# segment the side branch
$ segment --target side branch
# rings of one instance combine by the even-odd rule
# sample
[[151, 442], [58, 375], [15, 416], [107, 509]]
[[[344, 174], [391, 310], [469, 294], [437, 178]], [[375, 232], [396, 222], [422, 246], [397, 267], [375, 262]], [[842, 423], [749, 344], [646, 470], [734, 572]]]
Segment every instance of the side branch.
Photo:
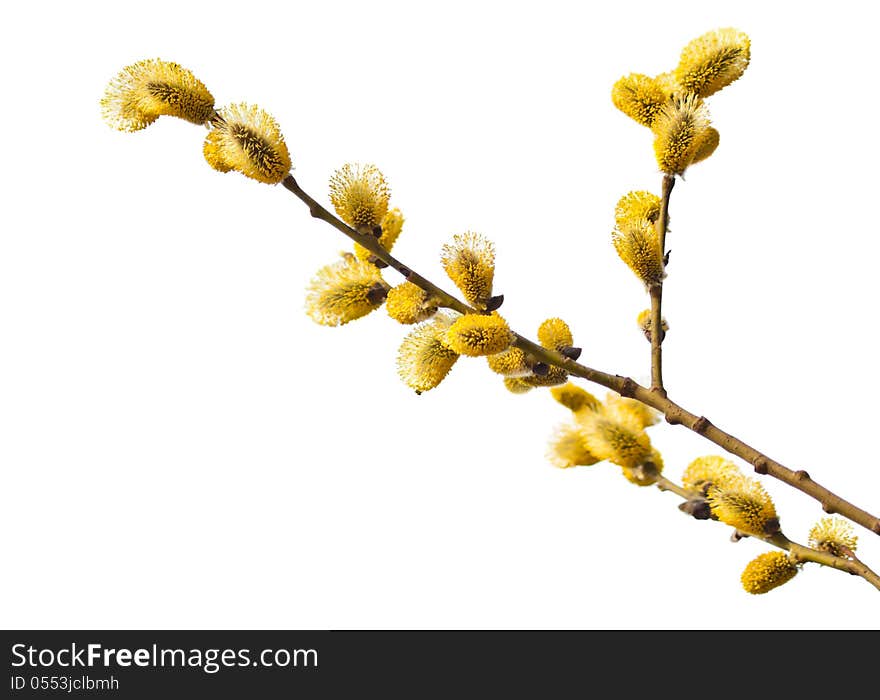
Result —
[[[663, 281], [650, 285], [649, 291], [651, 303], [651, 389], [662, 395], [666, 395], [662, 373], [662, 345], [664, 338], [664, 333], [662, 327], [662, 301]], [[674, 175], [665, 174], [662, 181], [660, 212], [656, 223], [660, 252], [665, 266], [667, 259], [665, 241], [668, 230], [670, 197], [675, 181]]]
[[790, 552], [791, 557], [798, 561], [809, 561], [860, 576], [880, 590], [880, 576], [857, 559], [851, 560], [835, 556], [829, 553], [814, 549], [795, 543], [780, 533], [764, 540], [774, 545]]
[[[880, 519], [848, 502], [811, 479], [806, 472], [790, 470], [731, 435], [716, 427], [704, 417], [695, 415], [668, 399], [665, 395], [639, 384], [630, 378], [611, 374], [585, 366], [553, 350], [549, 350], [519, 334], [515, 334], [514, 345], [541, 361], [561, 368], [570, 374], [598, 384], [627, 397], [633, 398], [661, 412], [670, 424], [680, 424], [703, 436], [728, 452], [737, 456], [752, 464], [757, 472], [769, 475], [807, 494], [820, 502], [827, 513], [838, 513], [880, 536]], [[377, 258], [396, 270], [409, 281], [435, 296], [443, 307], [465, 314], [478, 312], [415, 272], [392, 256], [380, 245], [377, 238], [367, 233], [361, 233], [346, 225], [302, 190], [291, 174], [281, 183], [307, 205], [312, 216], [326, 222], [374, 254]]]
[[[862, 562], [855, 557], [849, 558], [840, 557], [827, 552], [805, 546], [789, 540], [784, 534], [779, 532], [767, 536], [749, 535], [789, 552], [791, 560], [797, 563], [806, 562], [812, 562], [861, 577], [876, 588], [880, 590], [880, 576]], [[660, 491], [670, 491], [678, 495], [686, 501], [690, 502], [699, 495], [693, 493], [664, 477], [660, 476], [655, 484]], [[692, 515], [694, 511], [684, 510]], [[710, 517], [700, 517], [702, 521]], [[699, 499], [705, 505], [705, 500]]]

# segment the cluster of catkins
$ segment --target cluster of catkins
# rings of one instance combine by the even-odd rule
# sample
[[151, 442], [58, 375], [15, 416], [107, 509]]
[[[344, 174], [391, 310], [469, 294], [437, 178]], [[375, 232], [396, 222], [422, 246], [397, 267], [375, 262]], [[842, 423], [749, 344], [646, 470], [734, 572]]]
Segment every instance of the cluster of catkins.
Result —
[[[645, 430], [658, 422], [659, 414], [639, 402], [611, 393], [602, 402], [570, 382], [564, 369], [546, 364], [517, 346], [517, 336], [498, 312], [503, 297], [493, 296], [494, 244], [475, 232], [456, 235], [440, 252], [443, 268], [467, 301], [468, 314], [441, 308], [442, 300], [409, 280], [392, 287], [381, 276], [385, 264], [360, 244], [317, 272], [307, 290], [306, 311], [320, 325], [338, 326], [362, 317], [384, 305], [391, 319], [413, 327], [400, 346], [397, 363], [401, 379], [418, 394], [438, 386], [461, 356], [483, 357], [511, 393], [522, 394], [536, 387], [551, 387], [552, 396], [571, 412], [572, 421], [558, 428], [549, 445], [548, 458], [557, 467], [587, 466], [603, 462], [617, 464], [630, 482], [644, 487], [662, 480], [663, 461]], [[110, 82], [101, 101], [103, 118], [120, 131], [139, 131], [165, 115], [208, 127], [202, 150], [207, 163], [220, 172], [236, 171], [265, 184], [278, 184], [289, 175], [292, 160], [275, 119], [258, 107], [243, 102], [215, 110], [213, 95], [189, 70], [167, 60], [147, 59], [126, 67]], [[731, 28], [710, 32], [687, 45], [676, 70], [653, 77], [633, 73], [617, 81], [611, 94], [616, 107], [655, 133], [654, 149], [661, 171], [671, 178], [712, 154], [719, 142], [718, 132], [711, 127], [704, 99], [738, 78], [749, 64], [749, 37]], [[715, 519], [734, 527], [739, 536], [772, 537], [780, 533], [775, 507], [763, 487], [722, 457], [711, 456], [695, 459], [683, 474], [683, 487], [690, 495], [681, 509], [698, 519]], [[390, 189], [382, 173], [373, 165], [345, 164], [330, 179], [330, 199], [339, 217], [359, 233], [376, 236], [379, 246], [389, 252], [402, 232], [404, 220], [400, 210], [389, 208]], [[661, 198], [646, 191], [629, 192], [616, 205], [613, 241], [619, 255], [648, 287], [662, 282], [665, 265], [657, 223], [661, 212]], [[766, 593], [796, 576], [800, 564], [781, 551], [758, 555], [741, 574], [744, 588], [751, 593]], [[854, 558], [856, 539], [848, 522], [826, 517], [810, 531], [810, 546], [840, 557]], [[565, 321], [550, 317], [537, 328], [540, 346], [574, 360], [581, 354]], [[638, 322], [646, 336], [653, 334], [648, 312], [642, 312]]]
[[[449, 309], [440, 310], [441, 299], [407, 279], [393, 288], [382, 278], [383, 263], [362, 246], [355, 244], [353, 252], [344, 252], [339, 260], [320, 269], [311, 282], [306, 296], [306, 311], [312, 319], [324, 325], [337, 326], [362, 317], [384, 305], [389, 316], [400, 323], [415, 326], [402, 342], [397, 363], [400, 376], [409, 387], [420, 393], [437, 387], [461, 356], [486, 357], [490, 368], [504, 377], [505, 384], [513, 393], [522, 393], [534, 387], [559, 385], [567, 382], [567, 374], [561, 369], [544, 364], [513, 345], [516, 337], [498, 310], [503, 297], [493, 294], [495, 263], [494, 245], [482, 235], [469, 231], [454, 236], [441, 250], [441, 262], [446, 273], [460, 291], [472, 312], [463, 314]], [[372, 164], [345, 164], [330, 179], [330, 198], [338, 217], [359, 232], [373, 234], [382, 248], [389, 252], [402, 231], [404, 220], [399, 209], [389, 209], [390, 189], [383, 174]], [[572, 335], [567, 325], [559, 318], [545, 320], [538, 330], [539, 341], [545, 347], [575, 358], [580, 351], [572, 346]]]
[[[621, 78], [614, 84], [611, 94], [613, 104], [626, 115], [651, 130], [654, 138], [654, 152], [659, 170], [670, 177], [683, 174], [688, 167], [711, 156], [719, 144], [719, 132], [711, 125], [706, 99], [742, 76], [750, 61], [750, 41], [746, 33], [727, 27], [709, 32], [689, 43], [683, 50], [677, 68], [653, 77], [635, 72]], [[660, 209], [660, 197], [645, 191], [634, 191], [623, 196], [617, 205], [612, 240], [620, 257], [647, 287], [660, 283], [665, 275], [664, 252], [661, 248], [661, 232], [656, 228]], [[649, 322], [643, 317], [645, 327]]]

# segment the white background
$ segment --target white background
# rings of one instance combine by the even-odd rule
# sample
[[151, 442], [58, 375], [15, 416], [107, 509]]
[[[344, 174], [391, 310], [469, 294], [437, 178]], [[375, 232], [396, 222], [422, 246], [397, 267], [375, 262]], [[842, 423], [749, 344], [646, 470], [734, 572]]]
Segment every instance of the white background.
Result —
[[[100, 120], [98, 103], [108, 80], [125, 65], [150, 56], [176, 61], [194, 71], [222, 104], [255, 101], [273, 114], [283, 128], [301, 185], [325, 203], [328, 176], [347, 160], [377, 163], [407, 221], [395, 254], [443, 286], [438, 250], [454, 234], [471, 228], [498, 245], [496, 288], [511, 326], [530, 335], [548, 315], [566, 318], [589, 366], [647, 381], [650, 352], [633, 319], [648, 303], [639, 281], [616, 257], [610, 242], [614, 203], [626, 190], [660, 188], [649, 132], [612, 107], [609, 89], [621, 74], [670, 70], [686, 42], [715, 27], [737, 26], [753, 38], [752, 63], [743, 78], [708, 101], [721, 146], [674, 187], [665, 314], [672, 327], [664, 350], [670, 397], [872, 512], [880, 511], [877, 346], [877, 57], [874, 19], [867, 3], [544, 3], [215, 2], [23, 3], [7, 6], [0, 34], [3, 72], [2, 232], [0, 236], [0, 467], [2, 471], [0, 622], [7, 628], [685, 628], [877, 628], [879, 593], [862, 580], [814, 566], [767, 596], [750, 596], [740, 588], [740, 571], [765, 546], [752, 540], [731, 544], [727, 527], [683, 517], [672, 494], [632, 486], [610, 465], [558, 471], [544, 457], [546, 439], [567, 413], [544, 392], [510, 396], [480, 360], [462, 359], [441, 388], [417, 397], [396, 378], [395, 352], [406, 330], [380, 312], [341, 329], [318, 327], [302, 312], [305, 285], [349, 243], [282, 189], [211, 171], [200, 156], [204, 129], [166, 117], [136, 135], [112, 131]], [[822, 512], [817, 503], [778, 482], [765, 480], [789, 537], [801, 541]], [[692, 458], [718, 450], [684, 429], [663, 424], [650, 429], [674, 479]], [[862, 558], [880, 568], [880, 539], [859, 528]]]

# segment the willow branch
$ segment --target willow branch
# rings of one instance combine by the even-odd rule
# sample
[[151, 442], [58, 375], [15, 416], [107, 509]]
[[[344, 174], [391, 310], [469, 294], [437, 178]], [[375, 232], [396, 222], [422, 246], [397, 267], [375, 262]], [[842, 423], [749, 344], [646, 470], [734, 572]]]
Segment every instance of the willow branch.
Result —
[[[603, 386], [627, 397], [633, 398], [659, 411], [670, 424], [684, 426], [752, 465], [757, 473], [767, 475], [779, 480], [819, 501], [826, 513], [838, 513], [880, 536], [880, 519], [837, 495], [815, 481], [803, 470], [794, 471], [712, 424], [706, 417], [691, 413], [669, 399], [666, 395], [639, 384], [630, 378], [611, 374], [585, 366], [553, 350], [549, 350], [519, 334], [514, 332], [514, 345], [541, 361], [561, 368], [569, 374]], [[329, 224], [368, 250], [411, 282], [436, 297], [442, 306], [464, 314], [479, 312], [415, 272], [388, 253], [373, 235], [359, 232], [345, 224], [303, 191], [291, 174], [281, 183], [308, 206], [311, 215]]]
[[852, 560], [835, 556], [829, 553], [807, 547], [791, 541], [781, 533], [779, 533], [771, 537], [761, 539], [789, 552], [793, 560], [813, 562], [862, 577], [876, 588], [880, 590], [880, 576], [863, 563], [857, 559]]
[[697, 496], [697, 494], [691, 492], [665, 477], [658, 475], [655, 485], [662, 491], [669, 491], [674, 493], [687, 501], [691, 500]]
[[[855, 557], [849, 558], [838, 557], [828, 552], [810, 548], [792, 541], [780, 532], [771, 535], [763, 536], [752, 534], [748, 535], [790, 552], [793, 562], [812, 562], [861, 577], [876, 588], [880, 589], [880, 576]], [[660, 475], [655, 485], [662, 491], [671, 491], [688, 502], [696, 496], [683, 487]]]
[[[649, 291], [651, 306], [651, 387], [655, 392], [665, 395], [662, 373], [662, 345], [665, 335], [662, 326], [662, 298], [663, 284], [662, 280], [650, 286]], [[674, 175], [664, 174], [662, 182], [660, 212], [656, 223], [660, 252], [665, 266], [667, 260], [665, 242], [668, 230], [670, 197], [675, 181]]]

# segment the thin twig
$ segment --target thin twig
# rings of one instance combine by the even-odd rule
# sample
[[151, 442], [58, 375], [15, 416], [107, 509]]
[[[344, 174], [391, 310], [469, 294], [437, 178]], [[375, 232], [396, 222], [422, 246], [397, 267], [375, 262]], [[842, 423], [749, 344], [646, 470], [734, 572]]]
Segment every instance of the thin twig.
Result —
[[[876, 588], [880, 589], [880, 576], [854, 556], [850, 558], [839, 557], [827, 552], [810, 548], [792, 541], [779, 531], [771, 535], [764, 536], [750, 533], [750, 536], [790, 552], [791, 558], [797, 562], [812, 562], [859, 576], [871, 584]], [[695, 495], [686, 489], [661, 475], [656, 482], [658, 489], [675, 493], [686, 501], [693, 499]]]
[[[649, 292], [651, 303], [651, 389], [661, 395], [666, 396], [663, 380], [662, 369], [662, 345], [664, 338], [664, 333], [662, 327], [662, 303], [663, 281], [661, 280], [649, 286]], [[666, 255], [665, 241], [668, 230], [670, 197], [675, 181], [674, 175], [665, 174], [662, 181], [660, 213], [656, 222], [660, 252], [665, 266], [667, 260]]]

